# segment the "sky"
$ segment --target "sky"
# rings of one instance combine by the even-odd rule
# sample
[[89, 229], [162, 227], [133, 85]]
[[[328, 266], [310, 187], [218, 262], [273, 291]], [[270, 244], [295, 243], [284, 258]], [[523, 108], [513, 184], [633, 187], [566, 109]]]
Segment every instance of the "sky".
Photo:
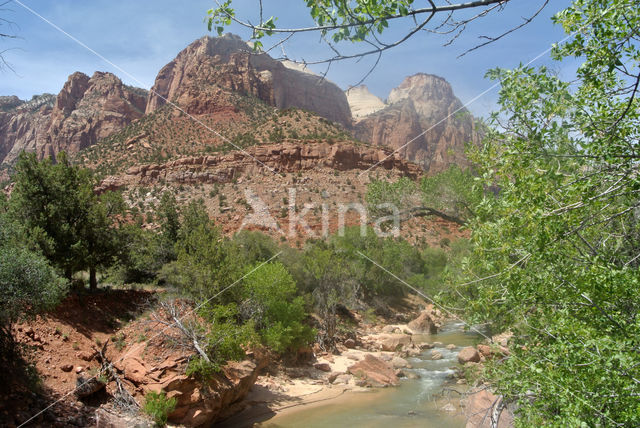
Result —
[[[0, 40], [0, 50], [13, 70], [0, 69], [0, 95], [16, 95], [22, 99], [46, 92], [57, 94], [71, 73], [81, 71], [89, 75], [96, 71], [109, 71], [119, 76], [125, 83], [149, 89], [153, 84], [157, 72], [191, 42], [209, 33], [204, 20], [208, 9], [215, 6], [214, 0], [107, 0], [15, 0], [0, 8], [0, 17], [14, 23], [0, 26], [0, 33], [10, 31], [19, 38]], [[476, 116], [485, 116], [496, 107], [497, 87], [483, 76], [490, 69], [496, 67], [510, 68], [528, 62], [542, 54], [532, 65], [549, 65], [560, 73], [570, 75], [575, 67], [573, 63], [553, 63], [545, 52], [553, 44], [567, 36], [560, 27], [552, 23], [551, 16], [568, 5], [570, 0], [553, 0], [531, 24], [490, 45], [458, 58], [461, 53], [480, 42], [483, 35], [494, 36], [520, 23], [538, 9], [543, 0], [513, 0], [501, 11], [478, 20], [471, 24], [452, 45], [443, 46], [450, 39], [446, 36], [428, 33], [418, 34], [408, 41], [385, 53], [377, 66], [364, 82], [374, 94], [383, 99], [407, 76], [420, 72], [435, 74], [446, 78], [452, 85], [456, 95]], [[265, 0], [265, 16], [278, 16], [278, 27], [299, 27], [312, 23], [303, 0]], [[328, 58], [331, 54], [315, 33], [295, 36], [282, 45], [287, 56], [296, 59], [316, 60]], [[347, 61], [331, 65], [327, 78], [345, 89], [359, 82], [371, 67], [373, 58], [366, 58], [361, 61]], [[256, 0], [233, 0], [237, 16], [257, 21]], [[391, 26], [384, 36], [390, 42], [405, 33], [408, 23], [399, 23]], [[250, 35], [245, 29], [235, 26], [228, 29], [246, 39]], [[281, 39], [275, 38], [264, 40], [265, 48]], [[325, 66], [313, 66], [315, 72], [325, 72]], [[279, 48], [273, 53], [280, 56], [283, 50]]]

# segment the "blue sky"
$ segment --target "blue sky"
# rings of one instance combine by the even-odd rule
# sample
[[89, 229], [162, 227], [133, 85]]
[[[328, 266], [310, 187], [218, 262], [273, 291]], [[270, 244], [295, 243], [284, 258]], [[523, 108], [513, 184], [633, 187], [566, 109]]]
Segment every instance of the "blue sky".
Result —
[[[211, 0], [170, 1], [166, 0], [105, 1], [57, 0], [19, 0], [24, 4], [91, 48], [127, 73], [113, 67], [15, 2], [7, 5], [1, 16], [16, 23], [12, 31], [21, 39], [0, 40], [0, 50], [11, 49], [3, 54], [15, 71], [0, 70], [0, 95], [17, 95], [24, 100], [42, 92], [58, 93], [70, 73], [81, 71], [90, 75], [96, 70], [113, 72], [129, 84], [150, 88], [160, 68], [176, 56], [178, 52], [194, 40], [208, 33], [203, 20], [207, 10], [216, 4]], [[494, 67], [512, 67], [529, 61], [565, 36], [561, 28], [552, 24], [550, 17], [569, 4], [569, 0], [552, 0], [547, 8], [533, 23], [498, 42], [459, 58], [460, 53], [477, 43], [480, 35], [497, 35], [537, 9], [542, 0], [513, 0], [501, 12], [477, 21], [471, 25], [452, 46], [443, 47], [447, 37], [425, 33], [386, 53], [377, 67], [365, 82], [372, 92], [384, 99], [392, 88], [398, 85], [404, 77], [421, 71], [445, 77], [452, 85], [457, 96], [465, 103], [493, 85], [483, 77], [487, 70]], [[306, 26], [311, 22], [302, 0], [267, 0], [265, 14], [279, 16], [278, 26]], [[287, 56], [309, 60], [328, 57], [329, 53], [315, 35], [295, 36], [284, 45]], [[372, 65], [371, 58], [360, 62], [350, 61], [332, 65], [327, 77], [343, 88], [357, 83]], [[468, 107], [474, 114], [482, 116], [494, 108], [497, 90], [493, 90]], [[256, 19], [256, 0], [234, 0], [238, 15]], [[551, 65], [561, 73], [569, 74], [574, 64], [552, 64], [547, 54], [533, 65]], [[386, 36], [391, 40], [405, 29], [398, 25], [391, 28]], [[232, 31], [246, 37], [248, 33], [233, 26]], [[322, 71], [325, 67], [317, 66], [315, 71]]]

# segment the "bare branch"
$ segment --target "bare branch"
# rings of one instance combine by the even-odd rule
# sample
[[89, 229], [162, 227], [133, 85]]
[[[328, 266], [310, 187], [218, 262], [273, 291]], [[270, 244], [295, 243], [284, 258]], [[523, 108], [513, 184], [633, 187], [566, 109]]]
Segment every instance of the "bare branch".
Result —
[[486, 36], [481, 36], [481, 38], [487, 39], [487, 41], [467, 50], [458, 56], [458, 58], [462, 57], [471, 52], [495, 42], [512, 33], [518, 30], [532, 22], [542, 11], [548, 4], [550, 0], [545, 0], [541, 7], [531, 16], [527, 18], [524, 18], [524, 22], [504, 32], [498, 36], [494, 37]]

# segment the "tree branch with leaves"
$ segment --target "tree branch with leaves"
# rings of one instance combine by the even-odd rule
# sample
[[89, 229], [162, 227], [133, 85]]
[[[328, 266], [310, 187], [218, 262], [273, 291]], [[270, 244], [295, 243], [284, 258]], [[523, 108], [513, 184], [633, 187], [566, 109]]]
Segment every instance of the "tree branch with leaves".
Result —
[[[502, 10], [506, 4], [516, 0], [478, 0], [456, 3], [448, 1], [427, 0], [418, 6], [414, 0], [305, 0], [305, 5], [315, 25], [284, 28], [277, 25], [278, 16], [265, 17], [265, 9], [262, 0], [257, 1], [256, 8], [259, 12], [257, 24], [247, 17], [240, 16], [233, 6], [233, 0], [220, 1], [216, 0], [216, 7], [209, 10], [207, 19], [209, 31], [216, 31], [220, 36], [227, 27], [235, 25], [252, 31], [251, 40], [256, 50], [264, 50], [263, 41], [267, 36], [280, 36], [281, 40], [265, 51], [268, 52], [288, 40], [294, 35], [305, 33], [317, 33], [332, 53], [327, 58], [308, 60], [294, 59], [304, 64], [330, 64], [337, 61], [373, 56], [377, 58], [372, 69], [376, 66], [384, 52], [394, 48], [419, 35], [430, 34], [438, 34], [448, 36], [447, 45], [451, 44], [472, 22]], [[498, 40], [531, 22], [548, 4], [550, 0], [538, 0], [540, 7], [530, 16], [523, 18], [523, 22], [515, 25], [497, 36], [481, 36], [485, 41], [465, 51], [462, 55]], [[402, 26], [401, 35], [391, 41], [383, 38], [389, 30], [391, 25]], [[365, 47], [354, 51], [341, 49], [345, 42], [360, 44]], [[471, 10], [477, 12], [470, 16], [464, 13]], [[282, 59], [288, 59], [285, 54]]]

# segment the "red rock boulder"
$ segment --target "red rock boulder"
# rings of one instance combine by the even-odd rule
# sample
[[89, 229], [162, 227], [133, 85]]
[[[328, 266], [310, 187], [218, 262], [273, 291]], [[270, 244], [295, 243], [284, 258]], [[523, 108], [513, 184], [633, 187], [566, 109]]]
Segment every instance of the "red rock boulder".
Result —
[[476, 363], [480, 362], [480, 354], [476, 348], [470, 346], [462, 349], [459, 353], [457, 357], [459, 364], [465, 364], [471, 362]]
[[398, 384], [398, 379], [392, 366], [370, 354], [367, 354], [363, 360], [349, 367], [348, 372], [363, 381], [364, 386], [384, 387]]

